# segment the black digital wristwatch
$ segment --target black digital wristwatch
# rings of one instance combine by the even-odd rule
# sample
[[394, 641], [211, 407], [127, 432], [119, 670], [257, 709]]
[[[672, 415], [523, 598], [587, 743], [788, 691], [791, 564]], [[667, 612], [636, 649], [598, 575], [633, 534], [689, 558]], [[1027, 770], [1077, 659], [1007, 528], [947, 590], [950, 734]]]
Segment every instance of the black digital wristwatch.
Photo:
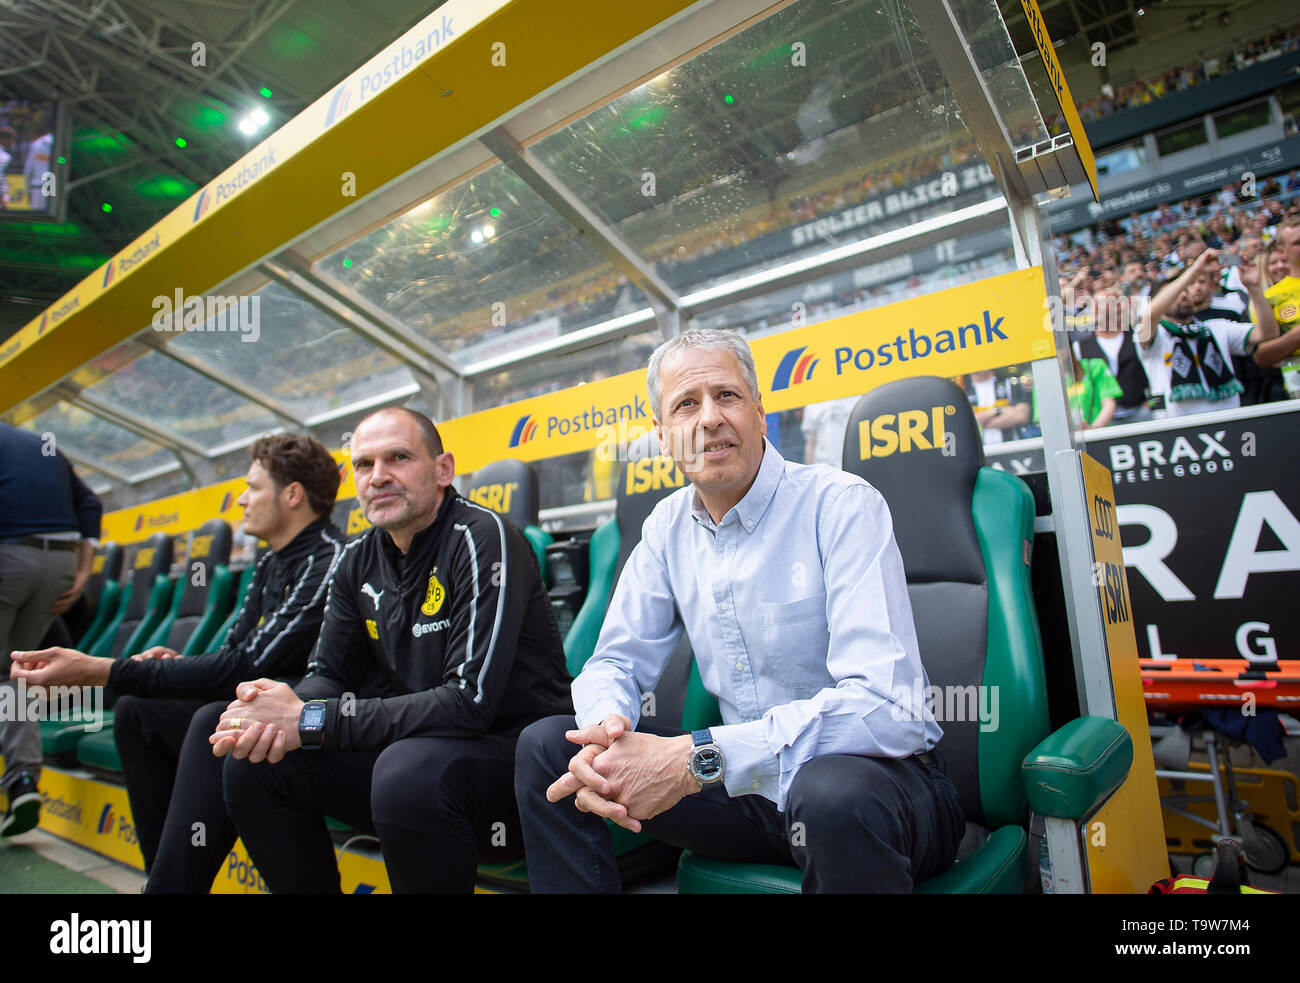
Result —
[[300, 713], [298, 729], [302, 749], [320, 749], [323, 743], [326, 715], [326, 700], [312, 700], [305, 702]]

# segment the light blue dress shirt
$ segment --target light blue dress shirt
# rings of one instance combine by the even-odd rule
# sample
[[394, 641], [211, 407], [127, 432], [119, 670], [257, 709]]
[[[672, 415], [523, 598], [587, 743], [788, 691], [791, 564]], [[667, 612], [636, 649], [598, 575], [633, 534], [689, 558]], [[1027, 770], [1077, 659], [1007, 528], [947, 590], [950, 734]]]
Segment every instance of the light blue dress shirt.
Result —
[[767, 441], [759, 471], [746, 496], [715, 525], [689, 485], [659, 503], [644, 523], [641, 541], [630, 554], [607, 612], [595, 652], [571, 687], [580, 727], [618, 712], [637, 725], [644, 693], [652, 692], [685, 629], [691, 642], [705, 688], [718, 699], [724, 724], [711, 730], [726, 759], [725, 787], [730, 795], [761, 794], [783, 810], [794, 776], [803, 764], [816, 756], [841, 753], [900, 758], [932, 748], [943, 734], [923, 698], [930, 686], [920, 659], [903, 565], [893, 534], [889, 510], [881, 495], [861, 478], [823, 465], [807, 466], [786, 462]]

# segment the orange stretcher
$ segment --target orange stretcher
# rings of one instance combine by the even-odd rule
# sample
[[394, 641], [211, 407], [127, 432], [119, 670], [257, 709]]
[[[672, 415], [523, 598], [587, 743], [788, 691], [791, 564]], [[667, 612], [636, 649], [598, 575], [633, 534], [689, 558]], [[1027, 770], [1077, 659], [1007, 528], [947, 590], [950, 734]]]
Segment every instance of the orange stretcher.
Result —
[[1139, 659], [1144, 695], [1148, 709], [1161, 711], [1241, 704], [1253, 695], [1256, 706], [1279, 710], [1300, 710], [1300, 660], [1278, 660], [1267, 663], [1236, 659]]

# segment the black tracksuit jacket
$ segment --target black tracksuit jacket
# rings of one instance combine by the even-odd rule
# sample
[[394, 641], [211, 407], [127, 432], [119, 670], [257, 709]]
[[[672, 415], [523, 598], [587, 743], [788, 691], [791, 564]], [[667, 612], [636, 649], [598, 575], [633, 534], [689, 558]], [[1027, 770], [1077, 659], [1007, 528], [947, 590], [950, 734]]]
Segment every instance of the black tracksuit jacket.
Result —
[[416, 535], [404, 557], [386, 532], [374, 527], [347, 545], [330, 587], [321, 634], [304, 679], [295, 689], [303, 700], [327, 700], [323, 749], [375, 752], [406, 736], [475, 737], [491, 734], [513, 735], [544, 715], [573, 713], [562, 642], [533, 550], [520, 531], [501, 516], [463, 498], [449, 487], [432, 523]]
[[124, 658], [113, 661], [107, 686], [115, 693], [151, 697], [235, 700], [235, 686], [243, 681], [264, 677], [296, 682], [303, 673], [322, 624], [328, 580], [346, 545], [343, 533], [325, 516], [306, 526], [282, 551], [266, 553], [259, 562], [244, 605], [218, 651], [181, 659], [136, 661]]

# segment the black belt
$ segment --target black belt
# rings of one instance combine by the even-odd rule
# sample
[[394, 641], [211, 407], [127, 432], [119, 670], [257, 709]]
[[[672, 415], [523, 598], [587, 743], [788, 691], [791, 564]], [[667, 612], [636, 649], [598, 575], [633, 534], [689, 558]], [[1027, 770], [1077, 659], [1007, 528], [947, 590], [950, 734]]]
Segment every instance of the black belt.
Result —
[[0, 545], [22, 545], [45, 550], [66, 550], [75, 551], [79, 545], [79, 540], [49, 538], [37, 535], [27, 535], [0, 540]]

